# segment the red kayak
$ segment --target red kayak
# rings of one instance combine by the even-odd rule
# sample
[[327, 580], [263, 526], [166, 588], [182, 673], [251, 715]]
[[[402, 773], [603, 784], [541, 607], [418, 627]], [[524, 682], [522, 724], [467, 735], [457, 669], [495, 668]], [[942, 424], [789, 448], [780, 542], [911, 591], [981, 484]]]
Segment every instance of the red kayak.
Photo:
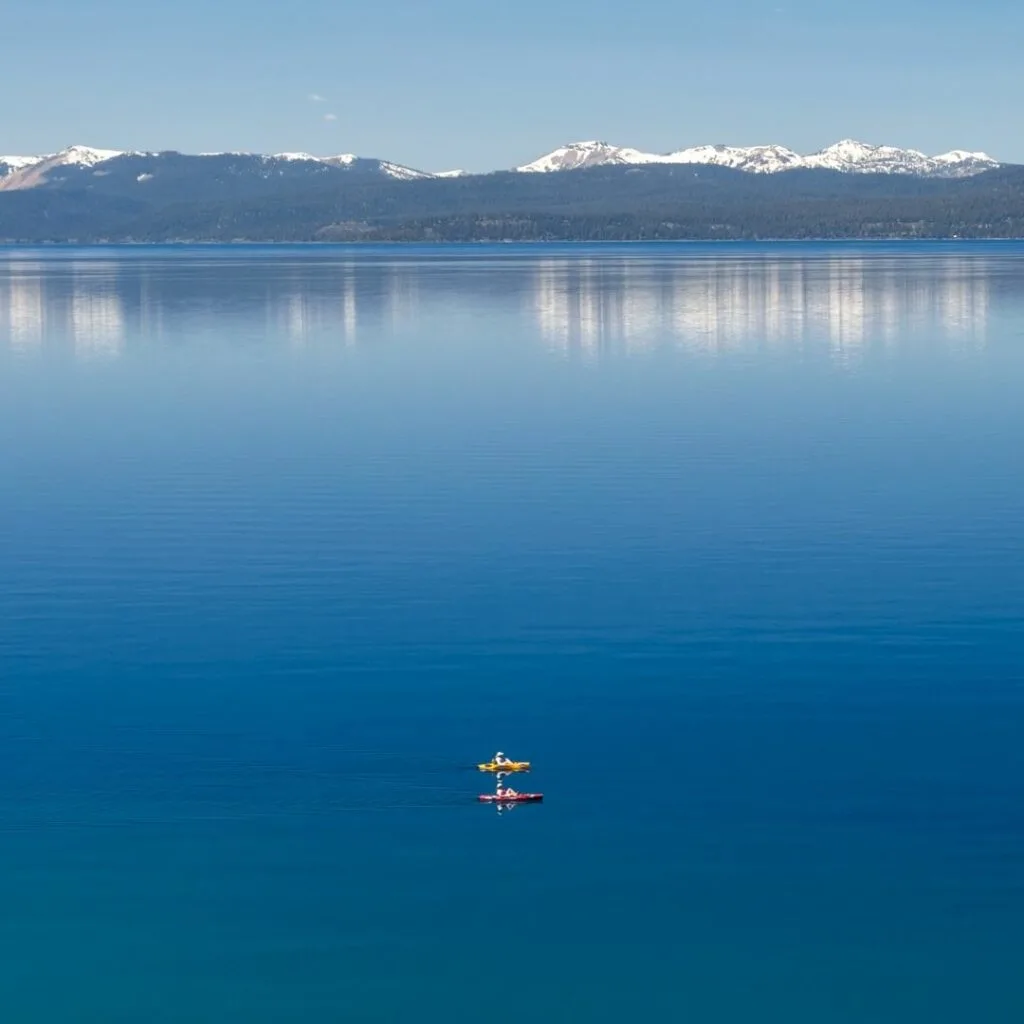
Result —
[[538, 802], [543, 800], [543, 794], [539, 793], [516, 793], [512, 795], [484, 794], [479, 795], [478, 800], [482, 802], [499, 803], [499, 804], [523, 802]]

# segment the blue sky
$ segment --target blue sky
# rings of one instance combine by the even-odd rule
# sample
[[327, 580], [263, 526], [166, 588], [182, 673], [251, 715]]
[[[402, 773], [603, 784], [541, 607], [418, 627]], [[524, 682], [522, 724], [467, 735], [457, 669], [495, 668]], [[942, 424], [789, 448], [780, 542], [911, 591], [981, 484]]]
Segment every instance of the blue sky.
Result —
[[1001, 159], [1024, 162], [1024, 3], [1014, 0], [858, 0], [614, 0], [287, 0], [176, 0], [157, 4], [126, 0], [0, 0], [0, 61], [6, 85], [0, 116], [0, 153], [45, 153], [75, 142], [109, 148], [341, 152], [383, 157], [429, 169], [485, 170], [520, 163], [568, 141], [593, 138], [660, 151], [709, 142], [747, 144], [777, 142], [808, 152], [845, 136], [938, 152], [955, 147], [986, 150]]

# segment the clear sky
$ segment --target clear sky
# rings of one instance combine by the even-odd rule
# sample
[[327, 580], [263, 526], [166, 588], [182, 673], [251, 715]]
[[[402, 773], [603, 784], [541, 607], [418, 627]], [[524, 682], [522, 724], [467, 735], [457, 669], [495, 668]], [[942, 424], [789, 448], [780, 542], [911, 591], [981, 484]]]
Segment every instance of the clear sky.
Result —
[[937, 152], [952, 148], [984, 149], [999, 159], [1024, 162], [1024, 1], [1001, 0], [495, 0], [0, 0], [0, 60], [6, 90], [0, 112], [0, 153], [33, 154], [80, 143], [108, 148], [340, 152], [387, 158], [424, 168], [486, 170], [521, 163], [568, 141], [596, 138], [658, 152], [701, 143], [783, 143], [806, 153], [845, 136]]

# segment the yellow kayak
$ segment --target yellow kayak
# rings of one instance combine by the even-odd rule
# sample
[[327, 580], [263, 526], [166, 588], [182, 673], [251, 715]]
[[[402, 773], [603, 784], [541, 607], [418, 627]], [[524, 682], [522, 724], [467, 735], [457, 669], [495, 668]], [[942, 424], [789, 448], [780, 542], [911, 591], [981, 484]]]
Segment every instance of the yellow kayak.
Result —
[[529, 771], [531, 766], [530, 761], [508, 761], [500, 764], [496, 762], [493, 761], [485, 763], [481, 763], [477, 765], [479, 771], [486, 772], [516, 772]]

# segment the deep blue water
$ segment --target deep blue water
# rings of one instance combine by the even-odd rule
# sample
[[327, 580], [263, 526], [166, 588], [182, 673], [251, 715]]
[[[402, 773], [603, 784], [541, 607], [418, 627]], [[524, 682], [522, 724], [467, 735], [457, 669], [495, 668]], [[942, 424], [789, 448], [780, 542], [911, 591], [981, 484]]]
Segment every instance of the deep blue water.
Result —
[[[17, 1024], [262, 1024], [690, 1021], [808, 1024], [1019, 1022], [1024, 1014], [1024, 270], [1024, 244], [961, 245], [0, 249], [0, 980], [4, 1020]], [[470, 767], [499, 748], [536, 766], [519, 787], [544, 790], [546, 802], [501, 815], [474, 800], [490, 784]]]

